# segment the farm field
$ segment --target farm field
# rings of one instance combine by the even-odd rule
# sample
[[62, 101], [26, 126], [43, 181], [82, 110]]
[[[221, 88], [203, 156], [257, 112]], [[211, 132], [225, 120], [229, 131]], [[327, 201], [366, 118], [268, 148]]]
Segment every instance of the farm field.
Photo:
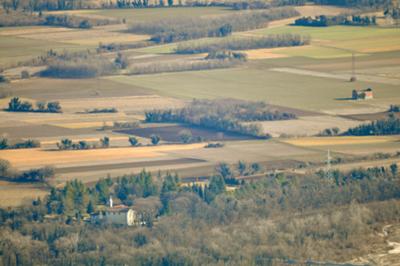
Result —
[[192, 8], [188, 7], [182, 8], [176, 7], [167, 9], [163, 8], [134, 9], [117, 9], [81, 10], [63, 11], [59, 11], [47, 12], [53, 14], [68, 14], [82, 16], [86, 17], [101, 18], [107, 18], [126, 19], [127, 23], [138, 22], [148, 22], [163, 19], [169, 18], [184, 17], [190, 17], [194, 18], [213, 15], [228, 14], [232, 12], [236, 12], [230, 9], [222, 7], [196, 7]]
[[26, 204], [30, 204], [33, 199], [37, 199], [39, 197], [43, 197], [48, 194], [48, 189], [42, 185], [34, 184], [18, 184], [10, 182], [4, 181], [0, 181], [0, 208], [11, 207], [17, 207]]
[[[364, 110], [369, 108], [376, 112], [386, 110], [390, 104], [400, 103], [400, 98], [397, 92], [397, 86], [367, 82], [350, 83], [342, 80], [286, 73], [252, 67], [217, 70], [159, 74], [138, 76], [111, 76], [106, 79], [127, 84], [132, 84], [151, 90], [163, 95], [186, 99], [197, 98], [215, 98], [227, 96], [240, 99], [255, 100], [261, 100], [273, 104], [326, 113], [357, 113], [359, 109]], [[355, 87], [359, 89], [371, 87], [376, 89], [376, 98], [372, 101], [357, 101], [345, 100], [351, 97], [351, 92]], [[266, 61], [266, 65], [271, 63]]]

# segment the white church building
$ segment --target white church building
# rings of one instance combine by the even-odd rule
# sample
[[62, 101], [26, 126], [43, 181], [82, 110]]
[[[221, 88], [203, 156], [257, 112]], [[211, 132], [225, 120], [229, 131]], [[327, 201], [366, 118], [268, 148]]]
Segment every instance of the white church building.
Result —
[[91, 216], [91, 223], [105, 223], [119, 225], [131, 226], [140, 224], [139, 218], [136, 212], [132, 209], [127, 206], [123, 205], [118, 205], [114, 206], [112, 197], [110, 197], [109, 202], [109, 207], [105, 211], [101, 211]]

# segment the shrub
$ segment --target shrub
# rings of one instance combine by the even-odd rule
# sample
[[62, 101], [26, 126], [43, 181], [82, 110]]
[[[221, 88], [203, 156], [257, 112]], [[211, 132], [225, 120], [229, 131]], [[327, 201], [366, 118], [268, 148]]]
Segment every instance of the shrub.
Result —
[[29, 72], [27, 70], [23, 70], [22, 72], [21, 70], [21, 79], [28, 79], [30, 76]]
[[132, 136], [130, 136], [129, 139], [128, 139], [131, 146], [137, 146], [139, 143], [138, 139], [136, 137]]
[[160, 136], [154, 134], [150, 136], [152, 144], [155, 145], [157, 145], [161, 139]]

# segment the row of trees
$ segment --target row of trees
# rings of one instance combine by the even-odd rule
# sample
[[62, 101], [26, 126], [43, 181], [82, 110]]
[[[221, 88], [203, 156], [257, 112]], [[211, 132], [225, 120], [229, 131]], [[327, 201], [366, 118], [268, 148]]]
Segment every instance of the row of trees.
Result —
[[[86, 141], [82, 140], [81, 141], [73, 142], [71, 139], [65, 138], [56, 144], [59, 150], [83, 150], [88, 149], [105, 148], [109, 148], [110, 146], [110, 138], [106, 136], [105, 136], [95, 143], [90, 143]], [[134, 136], [130, 136], [129, 135], [128, 140], [131, 146], [141, 146], [141, 144], [138, 139]], [[154, 145], [158, 145], [161, 140], [160, 136], [155, 134], [154, 134], [150, 136], [151, 143]], [[1, 148], [1, 141], [0, 143], [0, 150]]]
[[150, 22], [132, 24], [129, 29], [130, 32], [142, 34], [148, 34], [152, 35], [151, 40], [158, 43], [165, 43], [207, 37], [222, 37], [230, 35], [234, 31], [242, 31], [265, 27], [269, 21], [270, 21], [297, 16], [298, 12], [292, 8], [278, 8], [265, 11], [258, 11], [244, 12], [219, 16], [193, 19], [191, 18], [173, 18]]
[[47, 102], [40, 101], [36, 103], [36, 109], [34, 109], [32, 103], [28, 101], [21, 101], [18, 97], [14, 97], [9, 101], [7, 110], [5, 111], [14, 112], [36, 112], [57, 113], [61, 113], [62, 109], [59, 103], [60, 102], [55, 101], [51, 102]]
[[59, 150], [76, 150], [93, 149], [100, 148], [98, 147], [104, 148], [108, 148], [110, 145], [110, 141], [109, 137], [105, 136], [106, 137], [101, 138], [98, 143], [90, 143], [86, 141], [82, 140], [83, 141], [74, 142], [71, 140], [67, 138], [62, 139], [61, 141], [56, 144]]
[[380, 120], [377, 120], [370, 123], [360, 125], [356, 127], [348, 129], [347, 131], [342, 134], [346, 135], [362, 136], [373, 135], [389, 135], [400, 134], [400, 119], [399, 119], [394, 116], [390, 116], [389, 118]]
[[295, 20], [295, 25], [300, 26], [304, 26], [323, 27], [337, 25], [362, 26], [376, 25], [376, 16], [367, 16], [353, 15], [349, 17], [348, 15], [343, 15], [331, 16], [321, 15], [314, 18], [310, 17], [303, 17]]
[[270, 35], [262, 37], [232, 37], [214, 40], [197, 42], [187, 42], [178, 44], [175, 52], [181, 54], [189, 54], [202, 53], [209, 52], [217, 50], [243, 50], [265, 48], [283, 47], [292, 46], [299, 46], [306, 45], [310, 43], [310, 36], [303, 36], [296, 34], [279, 34], [277, 35]]
[[17, 142], [12, 144], [9, 143], [7, 138], [1, 137], [0, 138], [0, 150], [7, 149], [14, 149], [33, 148], [40, 147], [40, 142], [36, 140], [29, 139], [21, 142]]

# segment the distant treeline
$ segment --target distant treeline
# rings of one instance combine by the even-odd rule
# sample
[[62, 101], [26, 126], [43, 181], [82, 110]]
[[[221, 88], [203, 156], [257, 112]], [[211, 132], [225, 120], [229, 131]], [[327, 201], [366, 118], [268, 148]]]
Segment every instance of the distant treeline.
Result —
[[282, 34], [278, 35], [270, 35], [262, 37], [232, 37], [214, 40], [206, 41], [195, 41], [177, 44], [176, 53], [183, 54], [190, 54], [210, 52], [210, 51], [226, 49], [229, 50], [242, 50], [264, 48], [282, 47], [293, 46], [297, 46], [306, 45], [310, 43], [310, 36], [303, 36], [296, 34]]
[[281, 19], [297, 16], [300, 14], [293, 8], [289, 7], [283, 8], [276, 8], [264, 11], [251, 11], [232, 14], [193, 19], [189, 18], [178, 18], [164, 19], [158, 21], [132, 24], [129, 29], [130, 32], [141, 34], [147, 34], [152, 35], [151, 40], [158, 43], [166, 43], [208, 37], [222, 37], [230, 35], [233, 31], [244, 31], [264, 27], [271, 21]]
[[327, 5], [341, 6], [350, 7], [371, 8], [376, 8], [390, 6], [392, 1], [390, 0], [314, 0], [312, 1], [316, 4]]
[[9, 143], [7, 138], [1, 137], [0, 138], [0, 150], [9, 149], [14, 149], [33, 148], [40, 147], [40, 142], [35, 140], [29, 139], [25, 141], [19, 142], [18, 142], [11, 144]]
[[0, 27], [13, 26], [33, 26], [37, 25], [58, 26], [72, 28], [79, 28], [86, 29], [91, 28], [94, 26], [98, 26], [119, 23], [119, 21], [115, 20], [106, 19], [90, 18], [85, 18], [77, 16], [65, 15], [47, 15], [32, 13], [21, 11], [8, 11], [0, 10]]
[[386, 119], [374, 121], [370, 123], [366, 124], [363, 124], [353, 128], [347, 130], [344, 134], [345, 135], [363, 136], [372, 135], [391, 135], [400, 134], [400, 119], [396, 118], [392, 116]]
[[295, 25], [300, 26], [306, 26], [321, 27], [337, 25], [361, 26], [376, 25], [376, 16], [365, 16], [353, 15], [349, 17], [348, 15], [329, 16], [321, 15], [314, 18], [310, 17], [303, 17], [295, 20]]
[[34, 109], [32, 103], [28, 101], [22, 101], [17, 97], [13, 97], [8, 104], [8, 108], [4, 110], [11, 112], [32, 112], [53, 113], [61, 113], [62, 109], [58, 101], [48, 102], [37, 102], [36, 105], [36, 109]]
[[156, 110], [145, 112], [146, 122], [173, 122], [184, 123], [223, 131], [232, 132], [258, 137], [270, 137], [264, 133], [259, 125], [255, 124], [243, 124], [244, 121], [261, 121], [282, 120], [293, 119], [297, 118], [294, 114], [272, 110], [264, 102], [252, 102], [227, 99], [229, 100], [193, 100], [188, 106], [181, 109], [169, 110]]

